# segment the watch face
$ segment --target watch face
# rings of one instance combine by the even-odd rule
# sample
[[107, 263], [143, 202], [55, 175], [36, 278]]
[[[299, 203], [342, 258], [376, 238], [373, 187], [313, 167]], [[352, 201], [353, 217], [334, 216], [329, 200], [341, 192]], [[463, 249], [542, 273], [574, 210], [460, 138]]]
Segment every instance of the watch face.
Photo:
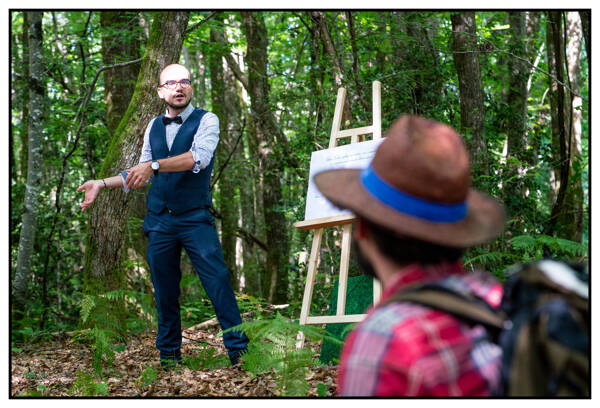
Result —
[[154, 170], [158, 170], [159, 168], [159, 163], [157, 162], [152, 162], [151, 167]]

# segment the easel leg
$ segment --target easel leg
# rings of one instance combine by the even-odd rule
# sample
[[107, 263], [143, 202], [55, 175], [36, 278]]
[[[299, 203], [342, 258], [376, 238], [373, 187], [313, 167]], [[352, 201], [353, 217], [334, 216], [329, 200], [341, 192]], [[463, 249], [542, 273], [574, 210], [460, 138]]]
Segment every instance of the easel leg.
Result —
[[338, 289], [338, 295], [336, 313], [337, 316], [341, 316], [345, 315], [345, 309], [347, 288], [348, 274], [350, 252], [351, 242], [352, 224], [346, 224], [343, 226], [341, 250], [341, 256]]
[[[314, 281], [318, 264], [323, 228], [319, 228], [314, 231], [312, 246], [307, 271], [307, 276], [305, 284], [305, 288], [299, 322], [302, 325], [306, 324], [308, 316], [310, 311], [310, 307], [314, 285]], [[303, 333], [299, 331], [297, 339], [297, 348], [303, 348], [305, 338]]]
[[373, 279], [373, 305], [376, 305], [379, 301], [381, 297], [382, 292], [382, 288], [381, 283], [378, 279], [374, 278]]

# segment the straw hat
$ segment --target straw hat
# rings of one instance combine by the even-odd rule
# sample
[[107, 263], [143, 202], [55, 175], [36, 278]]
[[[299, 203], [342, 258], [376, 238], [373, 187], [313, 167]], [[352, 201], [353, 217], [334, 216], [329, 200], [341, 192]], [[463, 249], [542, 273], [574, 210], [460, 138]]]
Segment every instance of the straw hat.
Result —
[[403, 235], [438, 244], [456, 247], [467, 247], [493, 239], [502, 232], [505, 218], [503, 207], [493, 199], [471, 188], [471, 182], [469, 158], [461, 136], [452, 128], [444, 124], [417, 116], [406, 115], [397, 119], [386, 133], [386, 137], [378, 148], [370, 165], [365, 169], [344, 169], [324, 171], [315, 175], [314, 182], [323, 195], [338, 207], [347, 208], [359, 215]]

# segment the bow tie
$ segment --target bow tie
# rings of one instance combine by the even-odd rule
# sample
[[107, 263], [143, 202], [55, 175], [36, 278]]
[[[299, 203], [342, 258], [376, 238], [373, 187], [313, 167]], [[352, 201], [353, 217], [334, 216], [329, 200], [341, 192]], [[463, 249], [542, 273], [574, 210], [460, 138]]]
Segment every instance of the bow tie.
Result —
[[163, 116], [162, 119], [163, 123], [165, 126], [173, 122], [180, 124], [182, 124], [183, 121], [181, 117], [179, 116], [175, 116], [177, 117], [170, 118], [166, 116]]

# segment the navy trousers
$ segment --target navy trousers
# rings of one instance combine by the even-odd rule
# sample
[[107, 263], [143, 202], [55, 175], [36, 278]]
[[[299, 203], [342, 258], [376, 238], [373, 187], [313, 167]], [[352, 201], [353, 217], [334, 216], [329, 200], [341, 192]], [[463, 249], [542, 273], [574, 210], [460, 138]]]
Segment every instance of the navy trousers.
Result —
[[[181, 343], [181, 324], [179, 299], [180, 291], [181, 271], [180, 267], [181, 249], [185, 249], [215, 310], [218, 321], [224, 330], [241, 323], [240, 312], [233, 291], [212, 215], [207, 209], [197, 209], [178, 215], [171, 214], [166, 210], [159, 214], [148, 212], [144, 221], [144, 232], [149, 238], [147, 257], [150, 268], [158, 314], [158, 330], [156, 346], [161, 353], [161, 357], [179, 355]], [[245, 334], [233, 331], [223, 334], [224, 343], [230, 357], [240, 351], [246, 350], [248, 339]]]

